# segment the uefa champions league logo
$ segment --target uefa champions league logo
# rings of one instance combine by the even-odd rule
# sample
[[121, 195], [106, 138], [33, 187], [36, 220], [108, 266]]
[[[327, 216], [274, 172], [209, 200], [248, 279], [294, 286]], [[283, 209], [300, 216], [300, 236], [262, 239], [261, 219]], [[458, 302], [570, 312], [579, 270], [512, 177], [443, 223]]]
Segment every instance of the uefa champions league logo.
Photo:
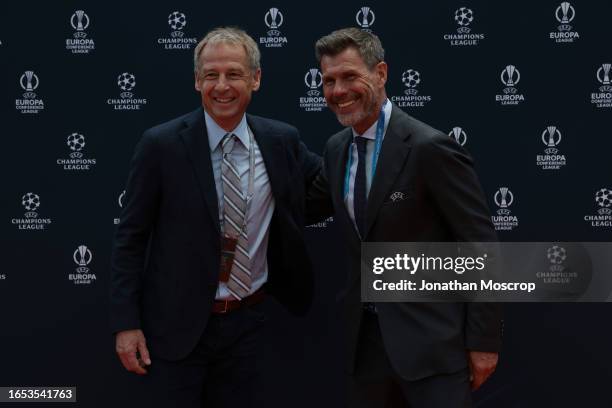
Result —
[[70, 156], [72, 158], [80, 158], [84, 155], [81, 152], [85, 145], [85, 138], [82, 134], [76, 133], [71, 133], [67, 138], [67, 144], [71, 151]]
[[409, 70], [404, 71], [402, 75], [402, 82], [407, 89], [403, 92], [407, 95], [417, 95], [418, 91], [416, 88], [421, 81], [421, 76], [418, 71], [411, 69], [407, 69]]
[[356, 14], [355, 18], [357, 23], [363, 30], [371, 32], [371, 28], [374, 23], [375, 19], [375, 15], [373, 11], [370, 7], [364, 6], [359, 9]]
[[[564, 264], [567, 258], [567, 252], [565, 248], [558, 245], [554, 245], [546, 249], [546, 256], [550, 264], [549, 268], [550, 272], [561, 272], [565, 269]], [[546, 283], [550, 283], [546, 280], [550, 280], [550, 278], [544, 277]]]
[[598, 207], [599, 205], [598, 213], [602, 215], [608, 215], [612, 214], [612, 209], [610, 208], [612, 205], [612, 191], [606, 188], [602, 188], [596, 192], [595, 197], [595, 201]]
[[21, 204], [26, 211], [24, 214], [24, 218], [13, 218], [11, 221], [12, 225], [17, 225], [18, 230], [44, 230], [47, 224], [51, 224], [51, 220], [47, 218], [39, 218], [38, 210], [41, 204], [41, 200], [38, 194], [31, 192], [26, 192], [21, 198]]
[[21, 202], [23, 206], [26, 210], [25, 217], [28, 218], [35, 218], [39, 215], [36, 211], [40, 205], [40, 199], [39, 195], [31, 192], [28, 192], [22, 196], [22, 202]]
[[21, 88], [25, 91], [23, 95], [24, 99], [36, 99], [36, 93], [32, 92], [39, 87], [39, 80], [37, 75], [32, 71], [25, 71], [21, 76], [19, 81]]
[[473, 22], [474, 18], [474, 14], [472, 10], [466, 7], [461, 7], [455, 11], [454, 20], [459, 26], [457, 30], [458, 34], [465, 34], [470, 33], [471, 29], [468, 26]]
[[134, 94], [130, 92], [136, 85], [136, 80], [134, 75], [128, 72], [124, 72], [117, 77], [117, 84], [123, 92], [119, 95], [123, 98], [131, 98]]
[[431, 101], [431, 95], [419, 95], [419, 91], [417, 88], [421, 82], [422, 77], [419, 71], [412, 69], [407, 69], [402, 74], [401, 81], [405, 88], [403, 92], [405, 95], [393, 96], [391, 97], [391, 101], [395, 103], [401, 108], [410, 107], [424, 107], [426, 103]]
[[460, 127], [453, 127], [451, 131], [450, 133], [449, 131], [449, 136], [459, 144], [462, 146], [466, 145], [467, 140], [467, 136], [465, 131]]
[[66, 144], [70, 151], [69, 158], [57, 158], [56, 163], [64, 169], [62, 170], [75, 171], [89, 171], [96, 163], [96, 158], [83, 158], [83, 150], [85, 146], [85, 136], [79, 133], [75, 132], [68, 135], [66, 139]]
[[184, 13], [177, 11], [173, 11], [168, 17], [168, 23], [173, 31], [169, 34], [174, 38], [179, 37], [183, 37], [184, 35], [183, 29], [186, 25], [187, 21], [186, 22], [186, 17]]
[[260, 44], [262, 44], [266, 47], [281, 47], [287, 43], [287, 38], [283, 36], [279, 28], [283, 25], [284, 21], [284, 17], [282, 12], [277, 8], [272, 8], [268, 9], [264, 15], [264, 23], [268, 28], [267, 37], [260, 37]]
[[305, 73], [304, 81], [309, 90], [307, 93], [310, 96], [319, 96], [321, 92], [318, 90], [322, 84], [322, 75], [318, 68], [311, 68]]

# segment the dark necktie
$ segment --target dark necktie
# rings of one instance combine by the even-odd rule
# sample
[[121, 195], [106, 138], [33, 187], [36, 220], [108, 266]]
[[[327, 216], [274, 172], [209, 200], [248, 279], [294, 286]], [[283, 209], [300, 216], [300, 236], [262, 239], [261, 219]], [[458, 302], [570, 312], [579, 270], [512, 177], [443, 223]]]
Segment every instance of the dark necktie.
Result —
[[357, 136], [355, 139], [355, 143], [357, 147], [358, 159], [357, 170], [355, 180], [353, 201], [355, 222], [362, 240], [365, 240], [366, 218], [367, 201], [366, 186], [366, 153], [367, 139], [363, 137]]

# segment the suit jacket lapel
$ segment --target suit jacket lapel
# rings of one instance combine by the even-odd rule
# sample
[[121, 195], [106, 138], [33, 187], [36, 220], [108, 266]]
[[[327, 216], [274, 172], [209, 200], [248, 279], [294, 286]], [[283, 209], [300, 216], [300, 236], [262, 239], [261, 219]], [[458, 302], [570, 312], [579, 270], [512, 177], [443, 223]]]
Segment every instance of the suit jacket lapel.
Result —
[[186, 128], [181, 131], [180, 135], [186, 147], [187, 152], [193, 166], [201, 193], [206, 207], [218, 232], [220, 233], [218, 200], [211, 159], [211, 153], [204, 118], [203, 108], [199, 108], [185, 118]]
[[284, 183], [283, 176], [287, 174], [283, 169], [286, 162], [285, 155], [280, 137], [275, 137], [270, 132], [272, 131], [262, 119], [247, 114], [247, 122], [253, 134], [262, 156], [273, 195], [276, 200], [286, 193], [287, 183]]
[[403, 167], [411, 147], [409, 140], [410, 133], [402, 129], [401, 122], [405, 114], [394, 104], [388, 127], [383, 142], [374, 179], [369, 192], [366, 219], [366, 238], [374, 223], [376, 216], [388, 193]]

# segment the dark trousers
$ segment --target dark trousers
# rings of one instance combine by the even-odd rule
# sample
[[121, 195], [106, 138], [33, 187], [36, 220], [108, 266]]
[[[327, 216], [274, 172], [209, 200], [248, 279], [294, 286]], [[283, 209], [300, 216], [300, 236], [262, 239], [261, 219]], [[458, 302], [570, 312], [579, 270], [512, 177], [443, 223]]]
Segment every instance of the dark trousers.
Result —
[[[397, 375], [392, 367], [386, 352], [380, 330], [377, 315], [371, 312], [364, 311], [360, 332], [359, 344], [357, 351], [355, 373], [349, 377], [349, 408], [356, 408], [471, 408], [472, 404], [469, 376], [468, 368], [455, 373], [435, 375], [414, 381], [407, 381]], [[417, 350], [406, 350], [406, 352], [420, 352]]]
[[262, 348], [260, 346], [265, 318], [264, 313], [258, 310], [258, 304], [223, 314], [215, 314], [211, 315], [204, 332], [194, 350], [184, 359], [177, 361], [166, 361], [152, 358], [152, 364], [148, 369], [149, 373], [146, 377], [154, 402], [154, 406], [178, 408], [252, 408], [257, 408], [265, 406], [261, 400], [263, 391], [260, 365]]

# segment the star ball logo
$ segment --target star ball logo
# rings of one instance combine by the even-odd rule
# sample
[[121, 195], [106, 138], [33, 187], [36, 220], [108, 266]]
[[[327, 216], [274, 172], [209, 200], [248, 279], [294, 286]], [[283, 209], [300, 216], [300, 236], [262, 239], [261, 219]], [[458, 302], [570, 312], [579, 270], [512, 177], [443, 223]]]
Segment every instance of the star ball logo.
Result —
[[308, 91], [306, 92], [307, 96], [303, 96], [299, 98], [299, 107], [305, 111], [322, 111], [327, 105], [324, 96], [321, 96], [321, 92], [320, 89], [322, 85], [322, 75], [319, 69], [315, 68], [311, 68], [306, 73], [304, 77], [304, 82]]
[[[117, 201], [118, 203], [119, 208], [122, 209], [123, 207], [123, 201], [125, 197], [126, 191], [127, 190], [123, 190], [118, 197]], [[116, 225], [120, 223], [120, 218], [114, 218], [114, 225]]]
[[470, 9], [466, 7], [461, 7], [454, 12], [454, 20], [457, 25], [457, 33], [447, 34], [444, 35], [444, 40], [449, 42], [450, 46], [475, 46], [479, 44], [479, 41], [484, 39], [485, 35], [481, 33], [472, 33], [471, 24], [474, 20], [474, 12]]
[[498, 207], [496, 216], [492, 216], [492, 220], [496, 230], [499, 231], [510, 231], [517, 227], [518, 227], [518, 217], [512, 214], [509, 208], [514, 203], [514, 196], [511, 190], [507, 187], [500, 187], [494, 194], [494, 202]]
[[90, 17], [82, 10], [76, 10], [70, 18], [70, 26], [75, 30], [73, 33], [73, 38], [66, 39], [66, 49], [70, 51], [74, 54], [86, 54], [95, 49], [95, 44], [93, 39], [89, 38], [87, 33], [85, 30], [90, 26]]
[[264, 23], [268, 28], [267, 37], [260, 37], [259, 42], [267, 48], [273, 47], [277, 48], [282, 47], [287, 43], [287, 37], [283, 36], [281, 31], [278, 29], [284, 24], [284, 17], [282, 12], [277, 8], [271, 8], [264, 14]]
[[417, 89], [422, 79], [420, 72], [413, 69], [409, 69], [402, 72], [401, 81], [404, 87], [404, 95], [391, 96], [391, 100], [401, 108], [410, 107], [424, 107], [426, 103], [431, 102], [431, 96], [427, 95], [419, 95], [419, 90]]
[[595, 192], [595, 203], [598, 208], [597, 210], [597, 214], [584, 216], [584, 220], [590, 223], [591, 227], [612, 227], [612, 189], [608, 188], [601, 188]]
[[142, 98], [134, 98], [134, 93], [132, 91], [136, 86], [136, 76], [127, 72], [122, 72], [117, 78], [117, 85], [122, 92], [120, 92], [120, 98], [116, 99], [112, 98], [107, 99], [107, 104], [113, 106], [113, 110], [119, 110], [123, 111], [128, 110], [140, 110], [143, 105], [146, 105], [148, 99]]
[[517, 85], [520, 81], [521, 77], [520, 71], [513, 65], [508, 65], [501, 71], [500, 80], [505, 86], [502, 91], [504, 93], [496, 95], [495, 99], [501, 106], [513, 105], [517, 105], [525, 100], [524, 95], [518, 92]]
[[569, 284], [578, 277], [578, 273], [572, 271], [566, 267], [566, 262], [568, 255], [568, 251], [562, 246], [558, 245], [554, 245], [546, 249], [546, 258], [549, 264], [548, 270], [544, 272], [540, 271], [536, 273], [536, 278], [540, 280], [544, 284]]
[[172, 11], [167, 18], [167, 22], [171, 30], [169, 37], [161, 37], [157, 39], [157, 43], [167, 50], [188, 50], [198, 43], [197, 38], [193, 37], [186, 37], [184, 30], [187, 25], [187, 18], [185, 14], [179, 11]]
[[44, 109], [44, 101], [36, 96], [38, 95], [34, 92], [39, 86], [39, 78], [34, 71], [28, 70], [21, 75], [19, 79], [19, 86], [25, 91], [22, 95], [23, 99], [16, 99], [15, 104], [16, 110], [23, 114], [37, 114]]
[[88, 266], [91, 262], [93, 258], [91, 250], [85, 245], [79, 245], [74, 251], [72, 257], [73, 260], [77, 266], [75, 270], [76, 273], [70, 273], [68, 276], [68, 280], [72, 282], [76, 285], [86, 285], [90, 284], [96, 280], [96, 275], [92, 272]]
[[356, 14], [355, 18], [358, 25], [361, 29], [365, 31], [372, 32], [371, 28], [375, 21], [375, 16], [374, 12], [370, 7], [364, 6], [359, 9]]
[[31, 192], [26, 192], [21, 198], [21, 203], [26, 211], [24, 214], [24, 218], [12, 218], [12, 224], [17, 226], [18, 230], [44, 230], [47, 225], [51, 224], [51, 219], [45, 218], [39, 218], [38, 210], [41, 204], [41, 200], [38, 194]]
[[576, 13], [574, 7], [568, 2], [562, 2], [555, 10], [554, 14], [556, 19], [560, 24], [557, 28], [558, 31], [549, 33], [550, 40], [551, 38], [557, 43], [572, 43], [580, 37], [578, 32], [572, 31], [572, 27], [569, 23], [573, 21]]
[[63, 170], [70, 171], [89, 171], [96, 163], [96, 158], [84, 158], [83, 150], [86, 144], [84, 135], [75, 132], [68, 135], [65, 142], [69, 150], [69, 158], [60, 158], [55, 161]]
[[596, 72], [596, 76], [597, 80], [601, 85], [599, 88], [599, 93], [595, 92], [591, 93], [591, 103], [595, 105], [598, 108], [608, 108], [612, 107], [612, 77], [611, 70], [612, 64], [608, 63], [605, 63], [598, 67]]
[[451, 131], [448, 135], [460, 145], [463, 146], [466, 144], [467, 140], [467, 135], [465, 131], [460, 127], [453, 127]]
[[566, 165], [566, 158], [564, 154], [560, 154], [558, 147], [561, 141], [562, 135], [559, 129], [555, 126], [547, 126], [541, 134], [541, 140], [545, 146], [544, 154], [538, 154], [536, 157], [536, 162], [537, 166], [544, 170], [558, 170]]

